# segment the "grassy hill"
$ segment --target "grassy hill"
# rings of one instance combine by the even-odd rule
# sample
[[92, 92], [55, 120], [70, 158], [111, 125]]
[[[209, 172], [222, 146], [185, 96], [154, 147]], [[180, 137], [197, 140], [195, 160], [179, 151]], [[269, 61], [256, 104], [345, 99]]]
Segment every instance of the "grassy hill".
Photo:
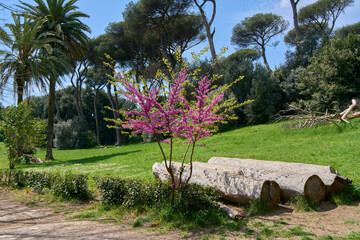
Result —
[[[341, 175], [348, 177], [358, 184], [360, 183], [360, 120], [353, 120], [351, 125], [344, 124], [339, 127], [329, 125], [300, 130], [283, 128], [282, 123], [246, 127], [218, 134], [212, 137], [199, 141], [206, 147], [198, 147], [195, 151], [194, 160], [206, 162], [212, 156], [232, 157], [307, 163], [323, 165], [330, 165], [339, 171]], [[26, 170], [53, 171], [71, 171], [79, 173], [87, 173], [91, 176], [115, 176], [148, 180], [153, 179], [151, 168], [154, 162], [162, 161], [161, 154], [156, 143], [143, 144], [143, 143], [118, 147], [108, 146], [106, 150], [98, 148], [75, 150], [53, 150], [56, 161], [37, 164], [21, 165], [16, 167]], [[8, 162], [3, 143], [0, 143], [0, 169], [8, 168]], [[185, 144], [179, 144], [175, 149], [175, 160], [180, 158], [185, 148]], [[43, 158], [45, 154], [44, 150], [39, 150], [37, 157]]]

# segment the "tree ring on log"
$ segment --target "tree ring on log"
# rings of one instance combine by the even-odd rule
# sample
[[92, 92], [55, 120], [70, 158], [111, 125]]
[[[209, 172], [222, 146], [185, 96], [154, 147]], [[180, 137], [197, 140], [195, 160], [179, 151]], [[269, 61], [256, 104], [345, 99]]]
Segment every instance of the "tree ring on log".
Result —
[[325, 198], [326, 194], [326, 189], [325, 185], [319, 176], [315, 175], [311, 175], [313, 176], [309, 177], [305, 184], [304, 189], [304, 195], [306, 199], [318, 203], [322, 202]]
[[260, 195], [260, 200], [264, 203], [270, 208], [273, 208], [277, 206], [280, 200], [280, 193], [281, 191], [279, 185], [274, 181], [273, 181], [268, 180], [264, 181], [262, 189]]

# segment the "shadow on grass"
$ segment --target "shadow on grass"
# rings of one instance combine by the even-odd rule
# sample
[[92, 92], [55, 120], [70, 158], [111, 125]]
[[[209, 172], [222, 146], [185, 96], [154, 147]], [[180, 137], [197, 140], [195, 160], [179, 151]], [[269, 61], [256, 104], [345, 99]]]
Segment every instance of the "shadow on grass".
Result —
[[67, 165], [82, 164], [87, 165], [85, 164], [90, 164], [106, 160], [114, 157], [121, 156], [134, 153], [141, 152], [141, 150], [135, 150], [137, 151], [132, 151], [117, 153], [110, 154], [98, 156], [89, 157], [78, 159], [62, 161], [59, 161], [55, 160], [37, 164], [33, 164], [19, 165], [18, 168], [33, 168], [42, 167], [40, 168], [52, 167], [58, 165]]

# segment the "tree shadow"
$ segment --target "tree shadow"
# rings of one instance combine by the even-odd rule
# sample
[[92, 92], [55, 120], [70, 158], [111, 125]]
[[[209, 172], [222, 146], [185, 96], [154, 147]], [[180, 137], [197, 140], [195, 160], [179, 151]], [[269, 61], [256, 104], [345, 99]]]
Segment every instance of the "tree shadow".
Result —
[[86, 165], [84, 164], [90, 164], [106, 160], [114, 157], [127, 155], [129, 154], [141, 152], [141, 150], [135, 150], [137, 151], [132, 151], [115, 153], [104, 155], [99, 156], [87, 157], [79, 159], [70, 160], [62, 161], [56, 161], [58, 160], [43, 162], [44, 163], [30, 164], [22, 165], [21, 168], [32, 168], [41, 167], [45, 168], [47, 167], [62, 166], [80, 164]]

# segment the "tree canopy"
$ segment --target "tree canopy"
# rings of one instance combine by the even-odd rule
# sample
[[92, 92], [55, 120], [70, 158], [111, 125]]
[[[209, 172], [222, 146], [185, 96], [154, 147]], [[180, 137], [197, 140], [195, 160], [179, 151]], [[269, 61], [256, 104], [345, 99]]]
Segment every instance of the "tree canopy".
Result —
[[265, 46], [269, 44], [270, 40], [275, 36], [285, 31], [288, 26], [288, 22], [282, 19], [282, 17], [275, 14], [269, 13], [266, 14], [260, 13], [251, 17], [247, 17], [239, 23], [233, 28], [233, 32], [231, 40], [232, 43], [237, 45], [240, 47], [247, 47], [249, 46], [260, 47], [265, 66], [270, 69], [269, 65], [266, 58], [265, 51]]

